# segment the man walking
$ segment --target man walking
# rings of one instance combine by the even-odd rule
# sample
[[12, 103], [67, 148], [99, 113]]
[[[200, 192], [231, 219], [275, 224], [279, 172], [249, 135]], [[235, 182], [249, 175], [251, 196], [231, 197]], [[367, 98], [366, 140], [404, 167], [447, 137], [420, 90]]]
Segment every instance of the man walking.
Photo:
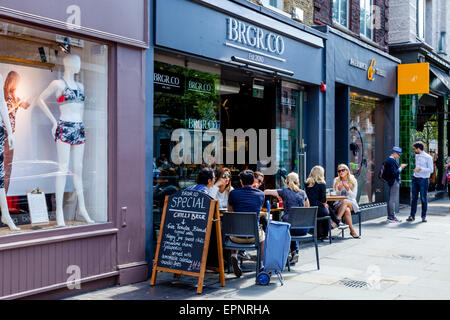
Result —
[[406, 221], [411, 222], [415, 220], [415, 216], [417, 209], [418, 195], [420, 191], [422, 207], [421, 218], [422, 216], [422, 222], [427, 222], [426, 218], [427, 206], [428, 202], [427, 197], [427, 193], [429, 185], [429, 180], [430, 176], [433, 172], [433, 160], [431, 156], [424, 151], [424, 144], [420, 142], [416, 142], [413, 146], [413, 149], [415, 153], [415, 166], [414, 173], [412, 179], [412, 189], [411, 210], [410, 215]]
[[398, 222], [402, 222], [395, 215], [395, 206], [396, 202], [399, 197], [400, 183], [400, 174], [402, 170], [408, 165], [406, 164], [401, 164], [400, 167], [398, 161], [402, 153], [402, 149], [398, 147], [393, 147], [392, 152], [389, 158], [385, 162], [385, 172], [383, 177], [388, 184], [389, 188], [389, 197], [387, 205], [388, 216], [386, 221], [395, 223]]

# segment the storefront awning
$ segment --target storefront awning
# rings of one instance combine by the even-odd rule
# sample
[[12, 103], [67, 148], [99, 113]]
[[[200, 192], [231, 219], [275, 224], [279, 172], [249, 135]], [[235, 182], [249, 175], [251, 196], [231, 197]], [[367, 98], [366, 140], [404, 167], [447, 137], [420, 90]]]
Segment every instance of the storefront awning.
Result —
[[430, 70], [433, 75], [434, 75], [434, 79], [431, 79], [430, 84], [430, 89], [440, 92], [445, 93], [450, 93], [450, 75], [445, 73], [437, 68], [430, 65]]

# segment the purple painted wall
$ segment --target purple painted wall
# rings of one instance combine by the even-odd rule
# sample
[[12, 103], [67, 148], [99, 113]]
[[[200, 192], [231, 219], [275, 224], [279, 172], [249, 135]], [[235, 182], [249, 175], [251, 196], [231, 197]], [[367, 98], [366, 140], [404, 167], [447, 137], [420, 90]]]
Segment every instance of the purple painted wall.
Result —
[[[148, 267], [145, 261], [145, 167], [145, 49], [148, 45], [149, 25], [147, 0], [120, 1], [116, 0], [36, 0], [0, 0], [0, 18], [13, 20], [26, 25], [30, 23], [49, 31], [65, 30], [72, 34], [110, 41], [108, 111], [108, 223], [26, 233], [0, 237], [0, 299], [56, 297], [78, 294], [77, 290], [68, 290], [66, 283], [68, 278], [67, 267], [71, 265], [81, 266], [82, 291], [113, 284], [125, 284], [146, 280]], [[73, 3], [81, 8], [81, 29], [69, 31], [65, 23], [69, 15], [65, 9]]]

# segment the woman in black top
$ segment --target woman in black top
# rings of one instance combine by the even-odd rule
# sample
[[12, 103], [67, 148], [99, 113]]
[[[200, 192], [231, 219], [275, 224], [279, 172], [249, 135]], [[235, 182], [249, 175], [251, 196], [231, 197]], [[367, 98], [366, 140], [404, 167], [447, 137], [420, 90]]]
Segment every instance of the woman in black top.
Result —
[[[332, 228], [334, 228], [340, 224], [340, 219], [337, 218], [334, 212], [329, 210], [329, 206], [326, 202], [326, 183], [324, 177], [324, 168], [320, 166], [316, 166], [312, 168], [309, 176], [305, 183], [305, 190], [311, 206], [318, 206], [318, 212], [317, 216], [320, 217], [331, 215], [332, 223]], [[320, 221], [318, 224], [318, 237], [321, 239], [326, 238], [329, 230], [327, 221]]]

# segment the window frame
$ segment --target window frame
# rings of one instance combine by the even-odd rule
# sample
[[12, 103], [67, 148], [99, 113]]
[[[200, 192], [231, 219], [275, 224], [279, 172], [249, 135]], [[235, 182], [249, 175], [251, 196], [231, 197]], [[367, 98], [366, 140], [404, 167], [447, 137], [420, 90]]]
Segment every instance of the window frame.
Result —
[[336, 0], [336, 1], [338, 5], [338, 18], [339, 20], [336, 20], [334, 16], [334, 2], [332, 2], [332, 19], [333, 23], [337, 24], [348, 29], [349, 27], [349, 9], [350, 7], [348, 2], [352, 0], [346, 0], [347, 7], [346, 10], [346, 23], [345, 25], [340, 21], [341, 14], [340, 14], [342, 10], [341, 5], [343, 0]]
[[[365, 38], [371, 40], [373, 40], [374, 36], [374, 32], [373, 21], [374, 17], [372, 7], [373, 9], [373, 0], [364, 0], [360, 0], [360, 35]], [[369, 12], [369, 20], [371, 25], [370, 28], [370, 37], [366, 34], [367, 28], [367, 24], [366, 17], [367, 9]], [[367, 4], [365, 3], [369, 1], [369, 8], [366, 8], [364, 4], [364, 16], [362, 15], [361, 8], [362, 8], [361, 3]], [[363, 23], [365, 28], [361, 28], [361, 23]]]
[[[425, 40], [425, 36], [426, 32], [425, 29], [426, 9], [426, 4], [425, 0], [416, 0], [416, 37], [420, 40], [424, 42]], [[420, 12], [420, 8], [419, 4], [422, 4], [422, 15]], [[422, 23], [422, 25], [419, 24]]]

